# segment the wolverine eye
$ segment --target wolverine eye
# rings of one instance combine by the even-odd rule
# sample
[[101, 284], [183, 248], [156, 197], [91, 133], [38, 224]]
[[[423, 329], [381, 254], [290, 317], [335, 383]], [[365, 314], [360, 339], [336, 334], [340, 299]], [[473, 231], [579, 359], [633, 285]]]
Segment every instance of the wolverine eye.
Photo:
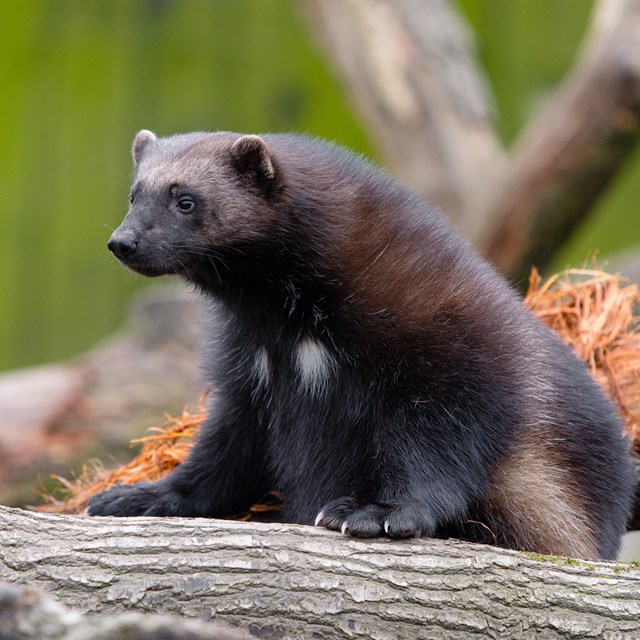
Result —
[[184, 213], [188, 213], [192, 211], [195, 206], [195, 202], [190, 198], [183, 198], [178, 201], [177, 205], [180, 211]]
[[129, 195], [129, 202], [132, 204], [134, 200], [134, 195], [132, 190]]

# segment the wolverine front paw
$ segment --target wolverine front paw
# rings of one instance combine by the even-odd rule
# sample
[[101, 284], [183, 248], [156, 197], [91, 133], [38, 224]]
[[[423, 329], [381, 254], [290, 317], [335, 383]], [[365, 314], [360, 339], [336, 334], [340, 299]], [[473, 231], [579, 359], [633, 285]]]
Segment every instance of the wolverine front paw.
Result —
[[117, 485], [106, 491], [91, 498], [88, 503], [87, 514], [93, 516], [162, 516], [179, 515], [180, 507], [180, 498], [165, 485], [160, 483], [148, 483], [144, 482], [132, 485]]
[[392, 505], [386, 505], [373, 503], [365, 504], [358, 503], [355, 499], [345, 497], [330, 502], [320, 511], [316, 518], [315, 525], [339, 531], [346, 535], [357, 537], [377, 537], [386, 535], [392, 538], [402, 538], [428, 536], [433, 535], [436, 526], [425, 507], [412, 503]]

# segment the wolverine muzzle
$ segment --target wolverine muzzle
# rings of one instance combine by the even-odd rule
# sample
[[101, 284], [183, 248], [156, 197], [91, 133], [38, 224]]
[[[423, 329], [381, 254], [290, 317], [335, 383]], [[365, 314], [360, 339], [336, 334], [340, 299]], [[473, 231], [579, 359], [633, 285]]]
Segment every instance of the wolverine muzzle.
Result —
[[125, 230], [117, 229], [110, 238], [108, 242], [108, 248], [118, 259], [125, 260], [134, 254], [138, 245], [138, 240], [135, 233], [130, 230]]

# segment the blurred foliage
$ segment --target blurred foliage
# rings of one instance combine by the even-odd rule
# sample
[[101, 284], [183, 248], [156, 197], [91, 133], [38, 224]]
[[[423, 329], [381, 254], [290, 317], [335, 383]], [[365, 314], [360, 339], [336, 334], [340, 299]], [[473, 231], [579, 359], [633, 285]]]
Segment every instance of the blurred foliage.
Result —
[[226, 129], [245, 131], [296, 130], [331, 138], [366, 152], [369, 144], [345, 104], [341, 92], [310, 43], [289, 4], [282, 0], [22, 0], [0, 3], [0, 61], [2, 88], [0, 119], [0, 183], [4, 195], [0, 216], [0, 369], [60, 358], [83, 350], [119, 325], [128, 294], [145, 281], [121, 270], [105, 249], [110, 230], [118, 225], [126, 209], [131, 171], [129, 148], [136, 130], [147, 127], [162, 135], [181, 131]]
[[[4, 195], [0, 216], [0, 370], [69, 356], [90, 346], [120, 324], [127, 298], [144, 280], [123, 271], [106, 251], [106, 239], [125, 213], [131, 171], [129, 147], [135, 131], [145, 127], [164, 135], [180, 131], [226, 129], [245, 131], [298, 130], [325, 137], [369, 154], [371, 146], [288, 0], [22, 0], [0, 3], [0, 77], [3, 85], [0, 106], [0, 186]], [[477, 33], [478, 48], [496, 95], [501, 131], [508, 142], [553, 88], [571, 62], [587, 22], [591, 3], [581, 0], [460, 0], [460, 5]], [[639, 166], [635, 161], [601, 205], [595, 218], [582, 229], [559, 260], [580, 262], [589, 248], [609, 251], [639, 241], [640, 217], [633, 214], [640, 183], [632, 179]]]
[[588, 25], [592, 3], [587, 0], [557, 0], [553, 3], [546, 0], [459, 0], [459, 4], [474, 31], [479, 58], [486, 71], [496, 98], [498, 113], [498, 126], [505, 141], [511, 143], [523, 126], [548, 97], [572, 62]]
[[[487, 72], [496, 97], [499, 127], [505, 141], [510, 144], [528, 120], [557, 86], [578, 52], [580, 42], [587, 28], [593, 3], [585, 0], [458, 0], [459, 4], [474, 30], [480, 58]], [[590, 217], [574, 235], [555, 259], [549, 271], [557, 271], [569, 266], [579, 266], [589, 261], [595, 253], [602, 256], [640, 244], [640, 215], [636, 203], [640, 201], [640, 148], [610, 187]]]

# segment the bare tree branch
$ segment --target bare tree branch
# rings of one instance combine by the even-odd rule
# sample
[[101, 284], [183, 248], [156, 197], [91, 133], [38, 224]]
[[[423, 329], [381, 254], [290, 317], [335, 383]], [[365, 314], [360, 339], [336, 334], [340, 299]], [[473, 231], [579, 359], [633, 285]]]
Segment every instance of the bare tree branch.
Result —
[[301, 0], [309, 26], [335, 64], [352, 99], [360, 111], [390, 170], [427, 200], [441, 207], [461, 229], [501, 270], [520, 279], [533, 264], [543, 267], [580, 221], [585, 218], [640, 139], [640, 0], [598, 0], [590, 30], [574, 68], [543, 110], [529, 123], [508, 160], [503, 157], [493, 126], [488, 92], [482, 73], [475, 62], [470, 38], [461, 20], [446, 0]]
[[494, 127], [492, 101], [482, 74], [475, 61], [471, 35], [450, 5], [444, 0], [301, 0], [301, 4], [308, 23], [324, 49], [333, 59], [351, 99], [360, 111], [375, 143], [391, 171], [428, 201], [442, 208], [470, 235], [478, 222], [469, 214], [481, 188], [502, 164], [500, 147]]
[[493, 199], [486, 201], [480, 218], [492, 220], [479, 244], [500, 269], [519, 278], [527, 276], [532, 263], [543, 268], [577, 225], [586, 217], [638, 142], [640, 127], [640, 0], [600, 0], [594, 13], [592, 28], [574, 68], [547, 105], [527, 127], [512, 154], [513, 158]]
[[554, 638], [584, 638], [586, 634], [624, 638], [640, 637], [640, 571], [633, 567], [610, 563], [590, 563], [558, 559], [542, 562], [525, 554], [479, 545], [430, 539], [397, 541], [347, 539], [338, 534], [310, 527], [180, 518], [90, 518], [47, 515], [0, 507], [0, 581], [42, 587], [70, 606], [92, 613], [112, 613], [130, 609], [145, 612], [166, 612], [192, 617], [217, 618], [268, 638], [429, 638], [448, 639], [478, 636], [503, 639]]

